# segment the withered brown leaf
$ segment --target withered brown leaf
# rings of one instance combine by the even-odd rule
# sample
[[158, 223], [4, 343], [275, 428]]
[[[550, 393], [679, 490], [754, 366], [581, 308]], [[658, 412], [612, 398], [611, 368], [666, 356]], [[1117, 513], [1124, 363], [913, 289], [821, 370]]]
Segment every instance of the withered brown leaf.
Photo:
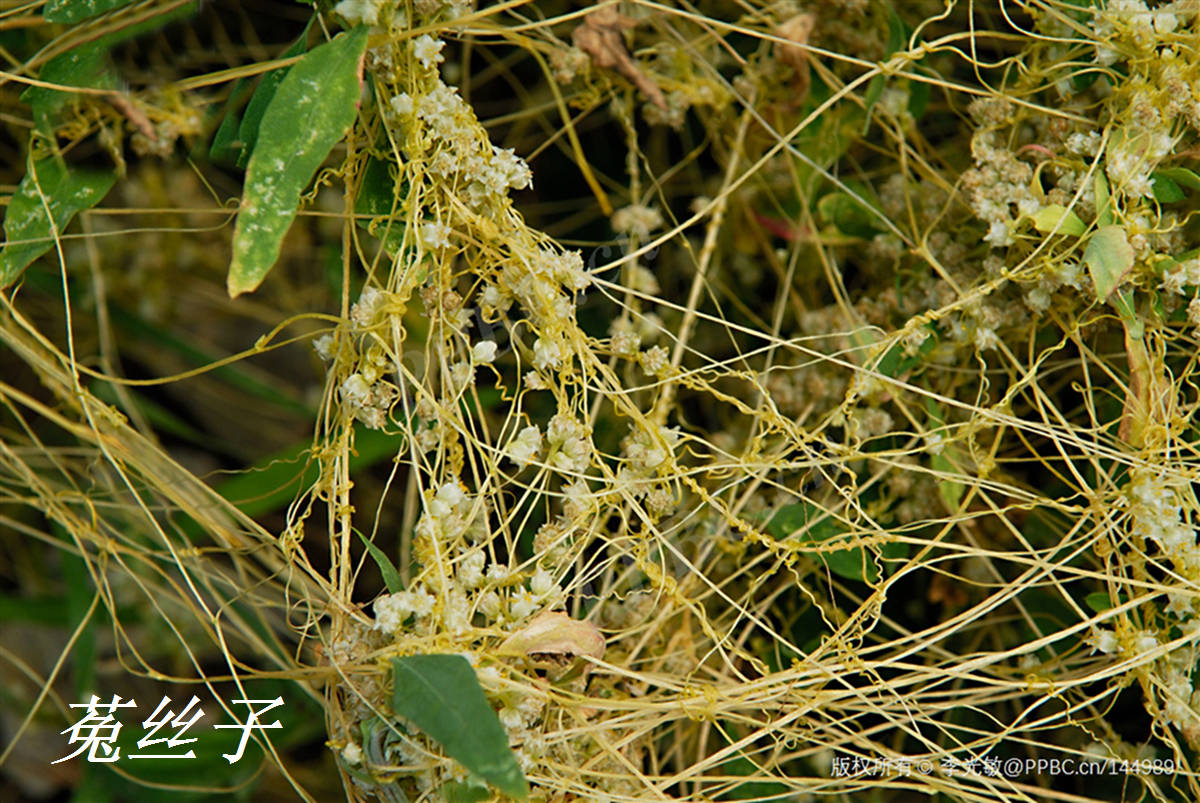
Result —
[[594, 64], [602, 68], [615, 70], [626, 78], [656, 105], [665, 111], [668, 107], [664, 95], [657, 85], [641, 71], [629, 53], [621, 35], [622, 31], [637, 26], [637, 21], [619, 13], [615, 6], [607, 5], [589, 12], [572, 34], [573, 43], [590, 56]]

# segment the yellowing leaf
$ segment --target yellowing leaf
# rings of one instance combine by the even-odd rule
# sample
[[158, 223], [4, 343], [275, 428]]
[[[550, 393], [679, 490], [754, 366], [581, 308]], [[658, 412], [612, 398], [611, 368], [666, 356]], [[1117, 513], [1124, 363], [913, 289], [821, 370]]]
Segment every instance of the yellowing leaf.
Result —
[[257, 141], [248, 165], [244, 194], [234, 235], [233, 258], [226, 284], [231, 297], [256, 289], [278, 258], [282, 241], [297, 212], [300, 196], [334, 145], [342, 138], [354, 120], [360, 92], [359, 69], [367, 40], [367, 28], [360, 27], [312, 50], [288, 71], [272, 98], [260, 124]]
[[1100, 300], [1107, 300], [1113, 291], [1134, 265], [1134, 253], [1123, 228], [1116, 225], [1108, 225], [1100, 228], [1089, 239], [1084, 255], [1084, 259], [1094, 283], [1097, 296]]
[[1036, 229], [1040, 232], [1049, 234], [1053, 233], [1077, 236], [1082, 235], [1086, 230], [1086, 226], [1083, 222], [1074, 212], [1059, 204], [1051, 204], [1041, 208], [1033, 216], [1033, 221]]
[[502, 651], [519, 654], [559, 656], [570, 658], [586, 655], [601, 659], [605, 648], [605, 640], [597, 627], [589, 622], [574, 619], [562, 612], [543, 612], [533, 619], [523, 628], [510, 636], [501, 646]]

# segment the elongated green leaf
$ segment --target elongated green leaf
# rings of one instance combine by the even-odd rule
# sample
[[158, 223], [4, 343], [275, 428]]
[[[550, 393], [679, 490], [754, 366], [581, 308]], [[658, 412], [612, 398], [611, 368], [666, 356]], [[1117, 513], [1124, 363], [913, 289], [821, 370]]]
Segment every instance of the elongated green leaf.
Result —
[[1113, 221], [1110, 192], [1107, 180], [1103, 173], [1097, 171], [1094, 177], [1094, 201], [1097, 212], [1097, 224], [1102, 227], [1111, 225]]
[[[39, 79], [44, 82], [65, 86], [98, 89], [115, 89], [118, 85], [107, 48], [94, 43], [75, 48], [48, 61], [41, 69]], [[36, 129], [47, 137], [52, 135], [56, 121], [62, 109], [73, 97], [72, 92], [41, 86], [30, 86], [21, 94], [20, 99], [31, 106]]]
[[1174, 203], [1182, 200], [1187, 196], [1178, 183], [1166, 176], [1161, 171], [1157, 171], [1152, 174], [1152, 189], [1155, 199], [1161, 203]]
[[432, 654], [409, 656], [393, 660], [394, 676], [393, 708], [395, 713], [406, 718], [440, 744], [448, 755], [507, 795], [520, 799], [528, 797], [528, 785], [509, 745], [506, 732], [486, 698], [473, 669], [464, 657], [457, 655]]
[[278, 258], [282, 240], [295, 217], [300, 196], [322, 162], [353, 122], [360, 90], [358, 69], [366, 44], [367, 28], [360, 27], [310, 51], [283, 79], [262, 120], [255, 149], [249, 163], [245, 188], [234, 236], [232, 262], [227, 283], [230, 297], [256, 289]]
[[90, 208], [102, 200], [114, 184], [116, 176], [113, 172], [68, 169], [58, 158], [50, 157], [30, 164], [26, 174], [9, 204], [4, 223], [6, 242], [0, 254], [0, 287], [5, 287], [15, 281], [29, 264], [53, 246], [55, 236], [60, 235], [77, 212]]
[[1156, 178], [1160, 176], [1164, 177], [1183, 187], [1194, 190], [1200, 190], [1200, 176], [1191, 170], [1181, 167], [1163, 168], [1154, 172]]
[[362, 540], [367, 550], [379, 568], [388, 591], [393, 594], [404, 590], [404, 583], [398, 572], [386, 554], [363, 534], [359, 532], [359, 536]]
[[1097, 295], [1100, 300], [1107, 300], [1123, 278], [1133, 267], [1134, 253], [1123, 228], [1116, 225], [1108, 225], [1100, 228], [1090, 238], [1084, 253], [1084, 258], [1094, 283]]
[[210, 161], [232, 164], [236, 164], [243, 153], [244, 144], [241, 139], [239, 131], [242, 117], [240, 107], [245, 101], [250, 88], [245, 78], [239, 78], [234, 84], [230, 92], [229, 99], [220, 113], [221, 121], [214, 135], [208, 154]]
[[48, 0], [43, 12], [43, 17], [47, 22], [68, 24], [77, 22], [129, 4], [133, 0]]
[[[263, 119], [280, 85], [290, 70], [285, 67], [266, 73], [262, 78], [243, 114], [236, 130], [236, 136], [239, 149], [235, 164], [240, 168], [246, 168], [259, 134]], [[295, 42], [283, 54], [283, 59], [301, 55], [305, 50], [309, 33], [314, 18], [313, 16]]]
[[1038, 210], [1033, 216], [1033, 221], [1036, 229], [1040, 232], [1079, 236], [1085, 233], [1087, 227], [1083, 222], [1074, 212], [1059, 204], [1049, 204]]

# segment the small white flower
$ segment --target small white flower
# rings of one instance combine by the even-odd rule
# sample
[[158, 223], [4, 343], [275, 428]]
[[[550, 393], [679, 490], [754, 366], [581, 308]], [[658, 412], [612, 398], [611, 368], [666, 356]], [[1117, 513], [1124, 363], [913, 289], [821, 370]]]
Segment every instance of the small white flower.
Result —
[[339, 392], [343, 403], [352, 406], [364, 406], [370, 403], [371, 397], [371, 391], [368, 384], [360, 373], [353, 373], [340, 385]]
[[543, 568], [539, 567], [533, 576], [530, 581], [530, 589], [535, 596], [540, 597], [544, 597], [551, 593], [556, 587], [552, 575]]
[[427, 34], [418, 38], [413, 45], [413, 52], [418, 61], [427, 69], [431, 68], [436, 64], [444, 61], [444, 57], [441, 52], [445, 45], [443, 41], [435, 39]]
[[334, 357], [336, 341], [332, 334], [326, 334], [315, 339], [313, 343], [314, 348], [319, 357], [324, 361], [329, 361]]
[[562, 361], [562, 350], [559, 344], [554, 340], [539, 336], [534, 345], [534, 365], [539, 370], [556, 367]]
[[412, 115], [414, 109], [414, 105], [412, 97], [406, 93], [402, 93], [391, 98], [390, 103], [391, 107], [396, 114], [402, 117], [408, 117]]
[[668, 352], [663, 346], [654, 346], [642, 354], [642, 366], [646, 373], [655, 376], [662, 376], [667, 370], [669, 366]]
[[373, 25], [377, 23], [379, 12], [383, 4], [383, 0], [343, 0], [333, 7], [334, 12], [352, 25], [362, 24]]
[[447, 225], [439, 222], [430, 222], [422, 224], [420, 232], [421, 241], [427, 248], [431, 249], [444, 248], [449, 246], [449, 235], [451, 231]]
[[493, 341], [485, 340], [475, 344], [472, 350], [472, 358], [475, 363], [490, 363], [494, 361], [498, 348], [497, 344]]
[[446, 483], [440, 487], [430, 504], [429, 510], [432, 515], [441, 518], [446, 516], [460, 508], [466, 500], [465, 494], [457, 483]]
[[509, 444], [506, 451], [510, 459], [521, 464], [528, 464], [542, 448], [542, 436], [537, 426], [526, 426]]
[[1119, 645], [1114, 632], [1110, 630], [1100, 629], [1094, 631], [1087, 640], [1093, 647], [1093, 650], [1106, 654], [1113, 654], [1117, 652]]
[[356, 766], [362, 764], [362, 751], [360, 746], [356, 743], [350, 741], [343, 749], [341, 753], [343, 759], [348, 765]]

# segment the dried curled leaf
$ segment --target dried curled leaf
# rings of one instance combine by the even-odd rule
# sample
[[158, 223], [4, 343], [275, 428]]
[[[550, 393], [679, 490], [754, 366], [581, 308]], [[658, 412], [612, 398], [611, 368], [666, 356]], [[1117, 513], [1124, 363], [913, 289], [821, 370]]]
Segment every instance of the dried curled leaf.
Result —
[[815, 16], [810, 13], [802, 13], [791, 17], [776, 28], [775, 35], [789, 42], [786, 44], [777, 42], [775, 46], [775, 54], [778, 61], [792, 67], [794, 72], [795, 92], [797, 98], [802, 99], [806, 96], [810, 87], [810, 68], [806, 46], [815, 23]]
[[573, 619], [564, 612], [544, 612], [534, 618], [523, 628], [506, 639], [500, 647], [503, 652], [539, 657], [548, 657], [555, 660], [589, 656], [599, 659], [603, 656], [605, 645], [604, 637], [596, 626], [590, 622]]
[[626, 78], [656, 105], [665, 111], [668, 107], [663, 93], [655, 83], [642, 73], [630, 55], [621, 36], [622, 31], [636, 26], [636, 21], [619, 13], [614, 6], [604, 6], [587, 14], [583, 22], [571, 33], [574, 44], [589, 55], [594, 63], [601, 68], [614, 69]]

